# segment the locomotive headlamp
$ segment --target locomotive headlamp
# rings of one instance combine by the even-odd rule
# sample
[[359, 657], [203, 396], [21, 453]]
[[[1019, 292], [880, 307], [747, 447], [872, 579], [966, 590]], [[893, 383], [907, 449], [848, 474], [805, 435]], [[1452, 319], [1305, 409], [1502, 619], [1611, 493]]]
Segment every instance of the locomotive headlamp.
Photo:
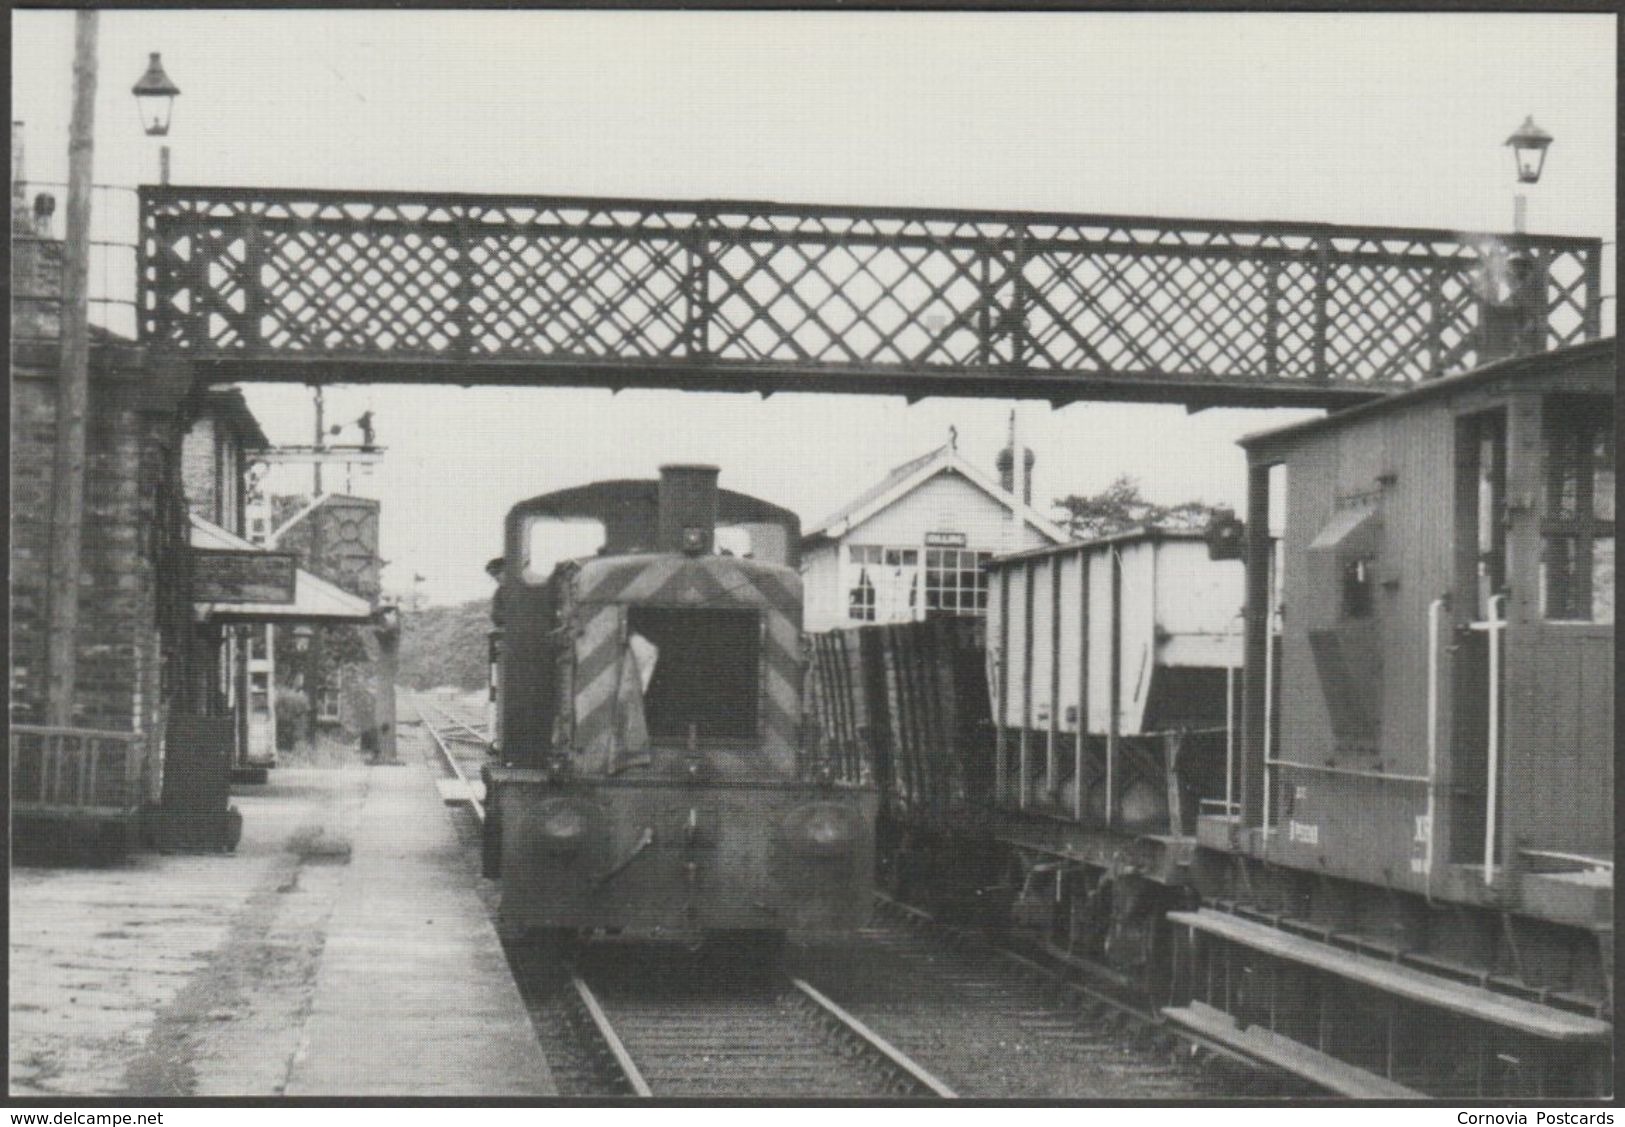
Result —
[[852, 817], [846, 809], [833, 803], [814, 803], [794, 809], [784, 821], [784, 829], [790, 844], [799, 851], [819, 856], [834, 856], [848, 854], [856, 842], [856, 830]]
[[687, 554], [704, 554], [708, 548], [708, 531], [705, 527], [690, 526], [683, 529], [683, 551]]
[[1513, 148], [1519, 182], [1533, 184], [1538, 182], [1542, 173], [1547, 150], [1553, 140], [1553, 136], [1534, 123], [1531, 115], [1503, 144]]
[[572, 850], [582, 844], [591, 831], [594, 820], [592, 811], [583, 804], [567, 799], [555, 798], [543, 802], [536, 812], [536, 825], [545, 847], [556, 852]]
[[181, 92], [164, 72], [158, 52], [151, 52], [147, 70], [132, 88], [132, 93], [136, 98], [143, 129], [148, 136], [168, 136], [174, 100]]

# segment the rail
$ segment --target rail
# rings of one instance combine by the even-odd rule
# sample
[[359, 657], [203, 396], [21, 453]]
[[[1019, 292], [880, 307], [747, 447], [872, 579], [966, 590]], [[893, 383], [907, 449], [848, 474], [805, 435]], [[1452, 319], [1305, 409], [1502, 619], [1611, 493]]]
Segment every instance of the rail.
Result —
[[10, 729], [10, 798], [14, 810], [39, 813], [127, 815], [143, 805], [143, 757], [140, 748], [146, 737], [137, 733], [67, 727], [13, 724]]
[[[891, 1043], [803, 979], [787, 977], [789, 987], [823, 1029], [842, 1044], [845, 1058], [865, 1060], [883, 1076], [887, 1088], [897, 1096], [915, 1098], [958, 1099], [957, 1093]], [[656, 1094], [593, 989], [579, 973], [572, 972], [570, 985], [594, 1033], [612, 1062], [622, 1084], [639, 1098], [651, 1098]]]
[[958, 1095], [950, 1088], [900, 1051], [858, 1019], [829, 999], [810, 984], [800, 978], [792, 978], [791, 982], [795, 989], [815, 1006], [847, 1037], [890, 1063], [893, 1068], [910, 1085], [929, 1095], [944, 1099], [959, 1099]]
[[[437, 724], [428, 717], [423, 700], [413, 693], [409, 698], [439, 752], [468, 796], [469, 804], [477, 819], [483, 824], [485, 820], [484, 804], [475, 794], [473, 787], [446, 742]], [[436, 708], [436, 712], [442, 712], [451, 723], [461, 723]]]
[[608, 1050], [627, 1085], [635, 1095], [641, 1098], [653, 1097], [652, 1091], [588, 984], [578, 975], [574, 975], [571, 980], [572, 986], [590, 1018], [594, 1028]]
[[1493, 301], [1510, 250], [1529, 252], [1545, 285], [1529, 297], [1540, 348], [1600, 337], [1601, 244], [1593, 239], [1293, 223], [1250, 223], [1123, 216], [705, 201], [204, 187], [141, 188], [140, 339], [182, 353], [217, 379], [455, 380], [461, 382], [940, 394], [1023, 395], [1054, 400], [1119, 399], [1228, 405], [1344, 405], [1476, 365], [1490, 341]]
[[[1159, 1013], [1123, 996], [1121, 984], [1101, 967], [1072, 955], [1060, 956], [1045, 948], [1035, 957], [995, 943], [967, 929], [944, 922], [916, 907], [879, 893], [874, 894], [878, 907], [913, 926], [932, 928], [962, 945], [972, 944], [1027, 975], [1073, 992], [1088, 1005], [1112, 1012], [1133, 1026], [1173, 1037], [1216, 1057], [1252, 1071], [1275, 1072], [1274, 1066], [1259, 1058], [1250, 1056], [1184, 1028], [1171, 1024]], [[1077, 974], [1111, 982], [1109, 988], [1076, 979]]]

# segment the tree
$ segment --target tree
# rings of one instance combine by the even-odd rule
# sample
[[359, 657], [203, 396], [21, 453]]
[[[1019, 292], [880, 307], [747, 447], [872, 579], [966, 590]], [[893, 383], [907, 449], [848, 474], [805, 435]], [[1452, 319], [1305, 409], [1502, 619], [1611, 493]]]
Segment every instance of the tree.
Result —
[[398, 676], [401, 684], [414, 689], [427, 689], [443, 686], [472, 690], [485, 686], [488, 678], [488, 636], [492, 627], [491, 602], [489, 597], [454, 606], [435, 606], [402, 615], [402, 630], [399, 654]]
[[1066, 523], [1071, 534], [1084, 540], [1116, 534], [1137, 527], [1184, 529], [1204, 529], [1220, 508], [1201, 501], [1188, 501], [1172, 506], [1165, 506], [1149, 501], [1142, 496], [1138, 479], [1125, 474], [1118, 477], [1102, 492], [1091, 495], [1071, 495], [1057, 500], [1056, 505], [1067, 512]]

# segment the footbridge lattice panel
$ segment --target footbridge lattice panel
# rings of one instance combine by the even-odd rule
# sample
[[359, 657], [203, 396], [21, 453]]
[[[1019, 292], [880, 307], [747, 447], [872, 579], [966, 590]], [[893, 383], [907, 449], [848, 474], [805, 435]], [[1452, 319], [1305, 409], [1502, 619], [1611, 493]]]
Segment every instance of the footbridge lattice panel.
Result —
[[395, 380], [733, 387], [738, 390], [826, 390], [1160, 400], [1212, 403], [1341, 403], [1470, 367], [1480, 358], [1485, 308], [1496, 300], [1510, 249], [1529, 253], [1545, 282], [1538, 298], [1547, 348], [1599, 336], [1600, 244], [1593, 240], [1536, 236], [1472, 236], [1443, 231], [1096, 216], [737, 203], [174, 187], [143, 188], [140, 309], [143, 340], [224, 370], [229, 378]]

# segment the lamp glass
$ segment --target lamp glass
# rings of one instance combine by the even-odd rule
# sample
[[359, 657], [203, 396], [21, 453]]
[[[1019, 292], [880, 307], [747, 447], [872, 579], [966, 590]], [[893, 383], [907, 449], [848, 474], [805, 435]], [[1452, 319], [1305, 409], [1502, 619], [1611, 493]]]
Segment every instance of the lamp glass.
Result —
[[149, 57], [149, 67], [131, 89], [136, 99], [143, 129], [148, 136], [167, 136], [170, 127], [174, 98], [181, 92], [163, 70], [160, 54], [154, 51]]
[[147, 136], [157, 137], [168, 136], [174, 100], [174, 95], [137, 95], [137, 105], [143, 129]]
[[1519, 182], [1531, 184], [1538, 182], [1542, 172], [1546, 151], [1553, 141], [1552, 135], [1534, 123], [1533, 116], [1528, 116], [1519, 128], [1504, 143], [1513, 149]]
[[1542, 173], [1546, 152], [1546, 145], [1520, 145], [1513, 147], [1519, 182], [1532, 184], [1538, 182]]

